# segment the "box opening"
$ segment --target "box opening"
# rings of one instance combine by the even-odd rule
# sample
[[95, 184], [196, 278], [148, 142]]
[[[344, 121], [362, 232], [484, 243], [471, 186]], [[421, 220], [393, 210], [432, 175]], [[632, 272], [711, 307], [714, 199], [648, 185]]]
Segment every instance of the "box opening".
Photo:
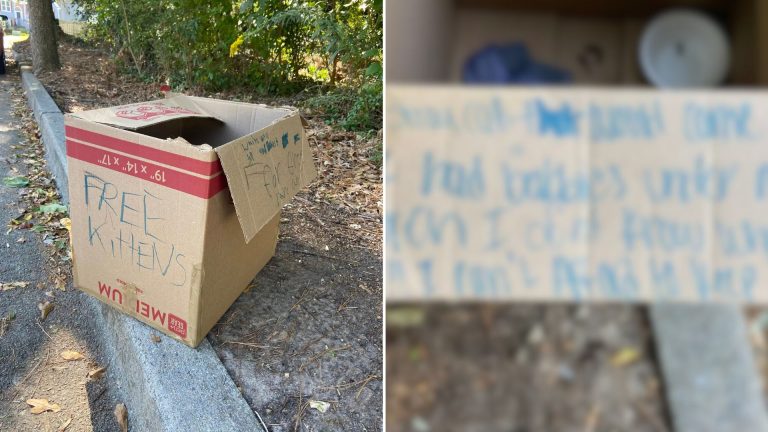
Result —
[[145, 135], [161, 139], [174, 139], [181, 138], [193, 145], [198, 145], [207, 144], [213, 147], [219, 146], [229, 142], [224, 131], [227, 126], [216, 118], [190, 117], [188, 118], [179, 118], [135, 129], [134, 132]]
[[180, 138], [193, 145], [207, 144], [215, 148], [267, 127], [284, 118], [293, 114], [294, 110], [286, 108], [275, 108], [259, 105], [178, 95], [164, 99], [99, 109], [71, 114], [74, 117], [89, 121], [135, 132], [147, 136], [163, 140]]
[[215, 148], [262, 129], [291, 114], [292, 110], [281, 108], [272, 108], [260, 105], [254, 105], [215, 100], [190, 97], [184, 97], [194, 102], [197, 109], [208, 116], [179, 117], [138, 127], [130, 128], [134, 132], [160, 139], [174, 139], [181, 138], [193, 145], [201, 145], [206, 144]]

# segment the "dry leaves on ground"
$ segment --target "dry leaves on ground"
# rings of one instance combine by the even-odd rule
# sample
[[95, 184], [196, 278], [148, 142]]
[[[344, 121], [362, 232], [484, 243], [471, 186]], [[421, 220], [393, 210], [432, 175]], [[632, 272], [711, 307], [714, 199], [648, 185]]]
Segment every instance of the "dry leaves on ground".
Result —
[[[309, 188], [315, 202], [324, 201], [332, 203], [348, 211], [352, 216], [347, 227], [358, 231], [355, 235], [370, 240], [372, 248], [379, 249], [382, 232], [383, 198], [382, 167], [371, 160], [376, 149], [381, 147], [381, 136], [365, 139], [351, 132], [338, 131], [316, 120], [311, 121], [307, 136], [316, 150], [316, 167], [318, 171], [318, 178]], [[311, 208], [311, 203], [297, 199], [295, 205]]]
[[46, 399], [29, 399], [25, 401], [30, 407], [30, 413], [35, 414], [39, 414], [47, 411], [56, 412], [61, 411], [61, 407], [57, 404], [51, 403]]
[[73, 417], [69, 417], [66, 421], [61, 424], [57, 430], [57, 432], [64, 432], [68, 427], [71, 424]]
[[65, 360], [70, 361], [74, 361], [83, 359], [84, 357], [82, 354], [76, 351], [67, 350], [62, 352], [61, 351], [60, 356]]
[[92, 370], [88, 372], [88, 377], [92, 379], [97, 380], [103, 377], [104, 373], [106, 372], [106, 368], [104, 367], [99, 367], [99, 368]]
[[117, 421], [120, 428], [121, 432], [128, 432], [128, 417], [127, 410], [124, 404], [120, 403], [116, 405], [114, 412]]
[[14, 282], [0, 283], [0, 291], [5, 291], [10, 290], [16, 288], [22, 288], [26, 287], [31, 283], [29, 282], [20, 281], [16, 281]]
[[[158, 85], [147, 83], [119, 73], [111, 57], [100, 50], [75, 44], [65, 39], [60, 41], [59, 50], [62, 66], [60, 71], [40, 73], [38, 77], [59, 106], [65, 112], [75, 112], [108, 106], [119, 105], [161, 98]], [[17, 43], [16, 49], [30, 55], [30, 46], [28, 42]]]
[[[67, 208], [63, 204], [52, 175], [46, 169], [45, 150], [41, 140], [39, 128], [20, 91], [15, 89], [13, 94], [14, 108], [14, 115], [17, 119], [18, 127], [26, 141], [18, 145], [12, 146], [16, 151], [15, 155], [4, 161], [9, 164], [23, 163], [27, 172], [22, 176], [26, 184], [19, 187], [18, 194], [20, 200], [15, 217], [8, 222], [7, 234], [14, 230], [29, 230], [42, 235], [42, 242], [47, 246], [57, 265], [50, 266], [53, 285], [59, 289], [64, 290], [69, 276], [69, 265], [71, 258], [69, 251], [69, 227], [72, 223], [67, 216]], [[15, 174], [21, 174], [16, 166], [11, 165], [10, 170]]]
[[41, 315], [41, 321], [44, 321], [50, 313], [54, 308], [54, 304], [49, 301], [45, 301], [37, 304], [39, 311], [40, 309]]

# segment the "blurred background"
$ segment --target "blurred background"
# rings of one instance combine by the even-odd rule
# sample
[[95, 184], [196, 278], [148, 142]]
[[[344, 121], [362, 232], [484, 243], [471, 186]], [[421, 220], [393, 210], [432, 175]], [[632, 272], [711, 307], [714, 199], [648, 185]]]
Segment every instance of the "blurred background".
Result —
[[[478, 302], [443, 304], [390, 302], [387, 306], [386, 345], [386, 430], [427, 432], [432, 431], [756, 431], [768, 429], [764, 403], [768, 314], [761, 309], [729, 306], [651, 306], [632, 304], [497, 304]], [[768, 84], [768, 0], [658, 0], [636, 1], [586, 0], [386, 0], [386, 86], [401, 84], [510, 85], [577, 85], [715, 89]], [[697, 380], [716, 381], [723, 394], [699, 395], [710, 402], [692, 401]], [[715, 421], [705, 407], [709, 402], [718, 407]], [[397, 201], [387, 197], [386, 209], [397, 207]], [[691, 355], [679, 360], [675, 348]], [[675, 319], [675, 332], [668, 324]]]

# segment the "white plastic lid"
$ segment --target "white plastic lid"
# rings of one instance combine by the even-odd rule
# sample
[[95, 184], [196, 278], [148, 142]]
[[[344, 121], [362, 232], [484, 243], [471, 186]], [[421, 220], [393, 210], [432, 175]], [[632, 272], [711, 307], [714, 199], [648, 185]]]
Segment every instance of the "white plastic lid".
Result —
[[724, 81], [728, 72], [730, 60], [730, 49], [726, 33], [709, 15], [693, 10], [678, 9], [662, 13], [646, 25], [640, 41], [640, 62], [645, 77], [655, 86], [667, 88], [676, 87], [710, 87], [718, 85]]

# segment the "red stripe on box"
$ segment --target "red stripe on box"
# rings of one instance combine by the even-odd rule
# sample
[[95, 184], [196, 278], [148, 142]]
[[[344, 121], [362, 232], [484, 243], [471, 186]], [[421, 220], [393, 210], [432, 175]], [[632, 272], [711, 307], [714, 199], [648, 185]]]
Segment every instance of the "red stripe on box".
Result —
[[82, 129], [67, 125], [65, 128], [67, 138], [71, 138], [87, 142], [96, 145], [140, 157], [188, 171], [203, 175], [212, 175], [222, 171], [222, 167], [220, 161], [207, 162], [169, 152], [113, 137]]
[[85, 162], [97, 165], [121, 173], [158, 184], [179, 191], [205, 199], [209, 199], [227, 187], [225, 176], [221, 174], [209, 179], [205, 179], [148, 162], [142, 161], [128, 156], [115, 153], [66, 139], [67, 151], [67, 156]]

